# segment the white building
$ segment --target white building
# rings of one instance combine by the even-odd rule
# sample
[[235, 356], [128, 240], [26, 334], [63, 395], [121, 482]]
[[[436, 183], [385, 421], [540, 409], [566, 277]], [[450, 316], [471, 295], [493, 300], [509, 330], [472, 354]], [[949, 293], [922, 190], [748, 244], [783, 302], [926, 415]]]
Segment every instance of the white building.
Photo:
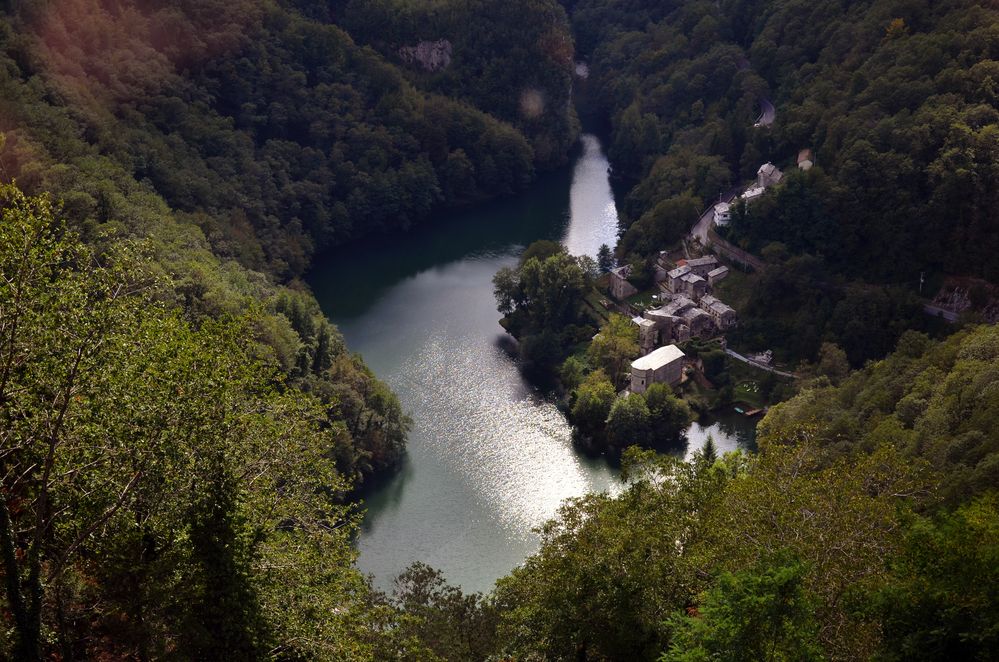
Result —
[[731, 204], [724, 202], [719, 202], [714, 207], [714, 222], [717, 227], [726, 227], [731, 221]]
[[750, 203], [754, 201], [763, 195], [765, 191], [765, 188], [758, 186], [753, 186], [745, 191], [740, 197], [748, 203]]
[[805, 148], [800, 151], [797, 158], [797, 164], [799, 169], [806, 171], [812, 168], [814, 164], [814, 157], [811, 149]]
[[660, 348], [638, 359], [632, 363], [631, 386], [631, 393], [644, 393], [652, 383], [664, 383], [673, 386], [679, 384], [682, 379], [682, 372], [684, 353], [675, 345], [670, 345]]

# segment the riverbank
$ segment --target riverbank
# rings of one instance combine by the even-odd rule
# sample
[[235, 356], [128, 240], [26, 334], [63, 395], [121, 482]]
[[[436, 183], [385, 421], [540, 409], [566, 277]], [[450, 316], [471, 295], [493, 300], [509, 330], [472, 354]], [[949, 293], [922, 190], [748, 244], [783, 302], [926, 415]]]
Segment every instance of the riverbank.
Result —
[[[397, 474], [364, 492], [366, 512], [358, 542], [360, 570], [373, 575], [378, 588], [390, 589], [392, 578], [416, 560], [441, 568], [448, 580], [470, 591], [485, 591], [538, 548], [536, 528], [553, 516], [566, 498], [621, 489], [616, 468], [603, 457], [583, 456], [573, 445], [571, 429], [553, 401], [524, 381], [504, 345], [493, 295], [492, 277], [501, 267], [514, 265], [526, 246], [539, 238], [561, 242], [572, 252], [595, 255], [600, 243], [614, 244], [618, 232], [615, 199], [607, 177], [607, 163], [598, 137], [583, 141], [572, 167], [545, 175], [523, 195], [459, 214], [448, 214], [405, 235], [365, 242], [319, 259], [308, 280], [324, 311], [339, 327], [351, 349], [361, 354], [374, 373], [389, 384], [413, 419], [406, 459]], [[711, 432], [720, 448], [748, 443], [736, 425], [712, 420], [691, 428], [690, 452]]]

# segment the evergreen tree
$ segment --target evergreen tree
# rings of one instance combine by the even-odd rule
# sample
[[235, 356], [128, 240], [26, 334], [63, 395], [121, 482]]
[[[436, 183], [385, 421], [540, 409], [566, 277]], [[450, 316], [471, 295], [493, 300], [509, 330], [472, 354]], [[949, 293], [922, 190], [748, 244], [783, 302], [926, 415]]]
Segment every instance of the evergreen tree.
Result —
[[614, 258], [611, 248], [606, 244], [602, 244], [598, 250], [597, 259], [598, 267], [601, 273], [608, 273], [614, 266]]

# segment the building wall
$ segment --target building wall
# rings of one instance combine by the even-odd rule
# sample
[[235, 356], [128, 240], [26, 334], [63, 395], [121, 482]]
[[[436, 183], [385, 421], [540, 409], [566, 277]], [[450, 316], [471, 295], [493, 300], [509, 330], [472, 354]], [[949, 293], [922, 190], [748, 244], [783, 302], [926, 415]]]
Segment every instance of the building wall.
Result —
[[610, 288], [612, 296], [619, 300], [624, 299], [637, 293], [638, 290], [625, 279], [611, 272], [610, 277]]
[[631, 384], [631, 392], [636, 393], [644, 393], [651, 384], [656, 383], [663, 383], [672, 386], [679, 384], [682, 378], [683, 357], [680, 357], [656, 370], [642, 370], [632, 367]]

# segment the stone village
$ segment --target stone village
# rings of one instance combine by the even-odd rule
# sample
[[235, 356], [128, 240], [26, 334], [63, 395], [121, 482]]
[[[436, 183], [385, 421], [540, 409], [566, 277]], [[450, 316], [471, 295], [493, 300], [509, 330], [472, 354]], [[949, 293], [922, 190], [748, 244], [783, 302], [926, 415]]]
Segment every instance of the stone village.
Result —
[[[672, 261], [664, 250], [657, 258], [655, 279], [659, 293], [654, 297], [660, 305], [642, 312], [631, 319], [637, 325], [641, 357], [632, 363], [630, 392], [643, 394], [652, 383], [664, 383], [674, 387], [682, 382], [688, 359], [677, 345], [693, 338], [708, 339], [719, 336], [737, 324], [736, 311], [713, 295], [714, 286], [729, 274], [729, 269], [713, 255]], [[756, 182], [739, 196], [748, 204], [762, 195], [765, 190], [781, 181], [783, 173], [770, 162], [759, 168]], [[619, 303], [639, 292], [628, 280], [632, 274], [630, 265], [623, 265], [609, 271], [608, 291]], [[730, 219], [731, 207], [728, 202], [718, 202], [711, 211], [710, 224], [724, 226]], [[797, 164], [804, 170], [811, 166], [811, 153], [804, 149]]]

